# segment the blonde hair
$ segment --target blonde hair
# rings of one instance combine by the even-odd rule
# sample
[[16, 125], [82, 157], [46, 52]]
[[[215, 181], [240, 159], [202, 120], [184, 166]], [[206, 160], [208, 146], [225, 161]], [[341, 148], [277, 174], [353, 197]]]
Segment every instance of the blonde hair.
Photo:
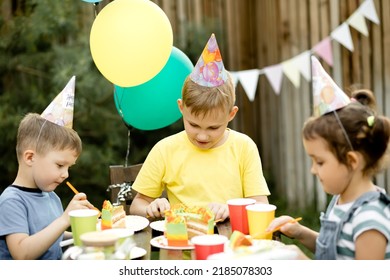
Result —
[[16, 153], [19, 161], [23, 154], [28, 149], [35, 150], [38, 154], [43, 155], [52, 150], [61, 150], [70, 149], [75, 151], [78, 157], [81, 153], [82, 149], [82, 142], [77, 132], [72, 129], [60, 126], [45, 119], [38, 114], [34, 113], [28, 113], [21, 121], [19, 125], [17, 136]]
[[190, 108], [191, 112], [196, 116], [202, 115], [206, 115], [212, 112], [216, 109], [221, 109], [229, 114], [235, 103], [236, 97], [234, 88], [232, 80], [228, 72], [228, 77], [227, 81], [223, 84], [219, 86], [215, 87], [207, 87], [199, 85], [192, 81], [188, 75], [185, 81], [182, 90], [182, 97], [183, 103], [186, 107]]

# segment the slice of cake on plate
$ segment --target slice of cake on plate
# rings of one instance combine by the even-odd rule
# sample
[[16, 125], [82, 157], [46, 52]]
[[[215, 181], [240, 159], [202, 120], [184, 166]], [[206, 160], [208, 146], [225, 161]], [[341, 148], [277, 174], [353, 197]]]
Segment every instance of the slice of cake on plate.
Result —
[[251, 246], [253, 245], [252, 238], [251, 240], [250, 236], [247, 236], [240, 231], [234, 230], [230, 237], [230, 246], [233, 250], [238, 248], [242, 246]]
[[101, 222], [101, 228], [102, 230], [114, 228], [126, 228], [126, 213], [124, 209], [123, 205], [112, 205], [110, 201], [109, 200], [105, 200], [102, 207]]
[[181, 204], [171, 206], [171, 209], [165, 212], [165, 234], [169, 246], [188, 246], [191, 238], [198, 235], [214, 234], [214, 215], [211, 210], [205, 207], [200, 207], [196, 206], [188, 207]]

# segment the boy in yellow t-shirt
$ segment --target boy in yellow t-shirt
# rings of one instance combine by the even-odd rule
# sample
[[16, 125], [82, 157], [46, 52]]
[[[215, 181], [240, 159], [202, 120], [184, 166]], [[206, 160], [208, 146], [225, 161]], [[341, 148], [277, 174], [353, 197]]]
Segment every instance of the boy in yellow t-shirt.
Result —
[[[253, 140], [246, 135], [227, 128], [229, 122], [233, 120], [238, 110], [235, 105], [235, 92], [231, 77], [225, 69], [214, 34], [212, 34], [205, 48], [194, 69], [184, 82], [182, 93], [182, 99], [178, 99], [178, 105], [183, 117], [185, 131], [176, 134], [163, 139], [154, 146], [147, 157], [133, 185], [133, 189], [138, 192], [133, 201], [130, 210], [132, 214], [147, 216], [154, 218], [162, 217], [165, 210], [170, 209], [170, 205], [181, 203], [188, 206], [195, 205], [209, 207], [215, 215], [215, 219], [225, 219], [230, 215], [226, 201], [233, 198], [251, 197], [262, 203], [268, 203], [267, 197], [270, 193], [262, 171], [261, 161], [257, 147]], [[160, 197], [165, 189], [169, 200]]]

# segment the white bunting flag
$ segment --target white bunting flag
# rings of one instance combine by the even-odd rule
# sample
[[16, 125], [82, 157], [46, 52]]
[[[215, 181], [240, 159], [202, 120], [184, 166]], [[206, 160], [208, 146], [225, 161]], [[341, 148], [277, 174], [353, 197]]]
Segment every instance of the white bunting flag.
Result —
[[281, 87], [283, 76], [283, 71], [282, 66], [281, 64], [278, 64], [270, 66], [264, 68], [263, 70], [275, 93], [278, 95], [280, 94]]
[[365, 18], [359, 11], [356, 11], [348, 18], [347, 23], [361, 33], [366, 36], [368, 36], [368, 31], [366, 23]]
[[250, 101], [254, 101], [258, 82], [259, 75], [259, 71], [258, 69], [254, 69], [252, 70], [248, 70], [240, 71], [238, 72], [238, 76], [239, 80], [245, 91]]
[[333, 31], [331, 33], [331, 37], [337, 41], [352, 52], [354, 51], [354, 48], [351, 36], [349, 27], [347, 23], [345, 22], [342, 24]]

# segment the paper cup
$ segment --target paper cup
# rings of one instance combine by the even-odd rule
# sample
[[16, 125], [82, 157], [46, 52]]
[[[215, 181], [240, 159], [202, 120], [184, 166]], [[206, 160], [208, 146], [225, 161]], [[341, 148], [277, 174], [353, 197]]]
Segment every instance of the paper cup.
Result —
[[115, 235], [119, 238], [118, 239], [115, 245], [116, 253], [120, 259], [130, 259], [130, 255], [131, 251], [136, 245], [134, 238], [134, 231], [130, 229], [122, 228], [117, 228], [113, 229], [109, 229], [105, 230], [105, 231]]
[[229, 210], [230, 221], [232, 229], [232, 232], [236, 230], [241, 232], [245, 234], [249, 234], [248, 220], [246, 208], [247, 205], [251, 205], [256, 203], [256, 199], [244, 198], [235, 198], [237, 199], [232, 199], [227, 201], [228, 206]]
[[79, 246], [83, 245], [82, 244], [80, 237], [83, 233], [89, 232], [96, 231], [97, 218], [98, 218], [99, 211], [91, 209], [81, 209], [77, 210], [73, 210], [69, 212], [71, 227], [73, 237], [74, 241], [74, 245]]
[[272, 233], [265, 233], [265, 231], [275, 216], [275, 211], [277, 207], [271, 204], [263, 204], [259, 203], [255, 204], [246, 206], [247, 213], [248, 217], [249, 233], [254, 239], [272, 239]]
[[220, 253], [224, 251], [224, 245], [228, 240], [228, 238], [223, 235], [214, 234], [210, 235], [204, 235], [196, 236], [191, 239], [191, 241], [195, 248], [195, 253], [197, 261], [198, 260], [206, 260], [208, 256], [213, 254]]

